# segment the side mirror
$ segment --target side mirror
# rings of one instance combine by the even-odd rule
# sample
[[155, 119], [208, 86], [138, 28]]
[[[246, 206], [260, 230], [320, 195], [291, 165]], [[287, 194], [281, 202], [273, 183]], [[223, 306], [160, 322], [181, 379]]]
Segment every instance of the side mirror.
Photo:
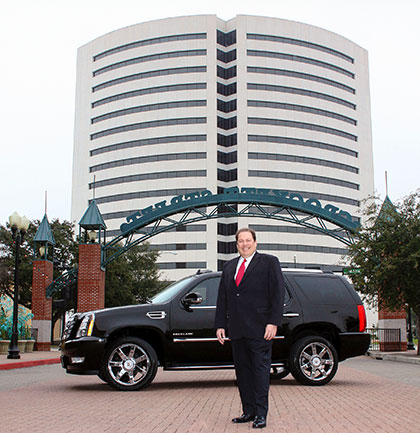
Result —
[[197, 305], [202, 303], [203, 301], [203, 299], [201, 295], [197, 293], [193, 292], [188, 294], [187, 294], [181, 301], [184, 307], [188, 308], [193, 305]]

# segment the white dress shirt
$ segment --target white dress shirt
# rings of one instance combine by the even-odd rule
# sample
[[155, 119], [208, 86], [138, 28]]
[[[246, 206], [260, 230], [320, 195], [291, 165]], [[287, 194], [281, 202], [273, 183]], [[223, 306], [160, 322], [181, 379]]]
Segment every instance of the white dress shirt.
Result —
[[246, 258], [246, 259], [241, 256], [238, 261], [235, 274], [234, 275], [234, 281], [236, 281], [236, 277], [238, 273], [239, 269], [242, 264], [243, 261], [246, 260], [245, 263], [245, 273], [249, 265], [255, 254], [255, 251], [251, 256]]

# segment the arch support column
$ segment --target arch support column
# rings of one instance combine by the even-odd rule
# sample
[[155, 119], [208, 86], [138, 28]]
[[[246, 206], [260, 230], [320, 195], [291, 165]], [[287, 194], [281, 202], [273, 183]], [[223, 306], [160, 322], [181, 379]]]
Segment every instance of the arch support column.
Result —
[[104, 308], [105, 294], [105, 272], [101, 268], [101, 244], [79, 244], [79, 251], [78, 285], [78, 291], [77, 312], [83, 312], [90, 311]]
[[46, 289], [53, 279], [53, 262], [46, 260], [34, 260], [33, 265], [32, 294], [32, 312], [34, 316], [32, 320], [32, 327], [38, 330], [37, 337], [36, 347], [38, 351], [49, 351], [51, 348], [51, 331], [52, 309], [52, 299], [46, 297]]

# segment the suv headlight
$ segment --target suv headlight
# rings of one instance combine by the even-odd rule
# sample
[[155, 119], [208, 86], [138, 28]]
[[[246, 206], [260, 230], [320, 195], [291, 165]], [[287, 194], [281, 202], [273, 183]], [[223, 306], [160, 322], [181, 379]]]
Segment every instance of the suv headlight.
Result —
[[77, 332], [76, 337], [77, 338], [88, 336], [91, 336], [95, 319], [95, 315], [93, 313], [89, 313], [84, 316]]

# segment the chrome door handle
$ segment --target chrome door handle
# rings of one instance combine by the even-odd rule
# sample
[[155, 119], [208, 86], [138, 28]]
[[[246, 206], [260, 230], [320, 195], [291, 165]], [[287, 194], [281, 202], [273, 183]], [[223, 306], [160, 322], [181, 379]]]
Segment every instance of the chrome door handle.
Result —
[[290, 312], [289, 313], [285, 313], [284, 312], [283, 317], [298, 317], [301, 315], [298, 313], [294, 313]]

